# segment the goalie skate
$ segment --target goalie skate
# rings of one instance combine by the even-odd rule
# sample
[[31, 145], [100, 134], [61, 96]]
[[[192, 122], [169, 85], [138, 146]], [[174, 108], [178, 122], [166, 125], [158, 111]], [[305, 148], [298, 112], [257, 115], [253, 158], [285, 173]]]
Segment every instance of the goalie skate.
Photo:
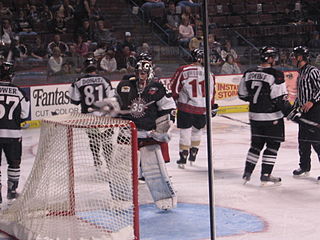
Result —
[[260, 178], [261, 182], [261, 186], [277, 186], [281, 185], [281, 178], [279, 177], [275, 177], [270, 174], [262, 174]]
[[176, 207], [177, 203], [177, 197], [175, 196], [172, 198], [162, 199], [155, 202], [156, 205], [159, 209], [164, 210], [168, 210]]

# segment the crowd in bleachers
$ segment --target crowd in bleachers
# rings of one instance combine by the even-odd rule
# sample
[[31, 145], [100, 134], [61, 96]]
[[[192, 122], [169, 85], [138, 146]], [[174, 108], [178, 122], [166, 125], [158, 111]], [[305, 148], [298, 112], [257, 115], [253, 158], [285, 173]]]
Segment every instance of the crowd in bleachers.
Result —
[[109, 73], [118, 71], [124, 73], [132, 71], [135, 64], [135, 56], [139, 50], [146, 51], [143, 47], [136, 44], [130, 32], [123, 33], [123, 37], [119, 39], [115, 36], [112, 26], [107, 26], [107, 20], [105, 15], [105, 11], [101, 10], [96, 0], [58, 0], [52, 1], [36, 0], [10, 1], [2, 0], [0, 3], [1, 26], [0, 33], [0, 55], [9, 60], [15, 62], [16, 69], [28, 70], [33, 66], [44, 66], [49, 76], [81, 72], [83, 60], [88, 57], [95, 57], [99, 62], [100, 70]]
[[[32, 66], [45, 66], [49, 76], [70, 73], [80, 73], [84, 58], [94, 56], [99, 62], [101, 71], [108, 73], [116, 72], [125, 73], [132, 71], [134, 67], [137, 54], [143, 51], [151, 52], [149, 43], [137, 44], [129, 31], [119, 34], [114, 31], [108, 20], [105, 10], [101, 9], [99, 0], [24, 0], [18, 1], [0, 0], [1, 30], [0, 53], [5, 59], [9, 55], [12, 61], [15, 61], [17, 67], [26, 70]], [[292, 0], [281, 1], [277, 0], [209, 0], [209, 45], [211, 50], [210, 61], [213, 73], [237, 73], [242, 64], [241, 57], [235, 53], [235, 47], [231, 47], [233, 40], [229, 28], [237, 28], [238, 32], [248, 39], [255, 36], [264, 42], [258, 42], [258, 46], [265, 43], [272, 44], [289, 43], [284, 36], [292, 33], [289, 38], [299, 37], [302, 33], [304, 37], [299, 43], [306, 45], [311, 48], [320, 48], [320, 43], [318, 29], [320, 1], [312, 0], [308, 1]], [[139, 8], [137, 14], [141, 14], [145, 22], [151, 25], [155, 23], [161, 27], [164, 40], [171, 46], [180, 46], [190, 51], [203, 46], [203, 39], [201, 11], [203, 6], [201, 0], [133, 0]], [[274, 42], [267, 36], [274, 36]], [[293, 39], [291, 45], [297, 44]]]

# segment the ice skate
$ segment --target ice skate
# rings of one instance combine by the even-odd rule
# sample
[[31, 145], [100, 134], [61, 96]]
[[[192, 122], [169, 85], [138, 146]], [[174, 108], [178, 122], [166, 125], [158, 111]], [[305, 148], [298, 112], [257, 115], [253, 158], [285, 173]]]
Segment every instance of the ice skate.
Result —
[[320, 176], [318, 176], [317, 179], [317, 183], [320, 184]]
[[293, 171], [293, 177], [297, 178], [304, 177], [308, 177], [310, 175], [310, 171], [304, 170], [300, 168], [299, 168]]
[[251, 177], [251, 173], [247, 172], [246, 171], [243, 175], [242, 180], [243, 178], [243, 184], [245, 184], [250, 181]]
[[177, 162], [179, 168], [184, 169], [185, 169], [185, 167], [187, 160], [188, 154], [188, 150], [184, 150], [179, 152], [180, 158]]
[[18, 194], [16, 190], [18, 186], [18, 181], [8, 181], [7, 199], [10, 201], [11, 201], [15, 200], [18, 196]]
[[270, 186], [281, 185], [281, 178], [279, 177], [275, 177], [270, 174], [262, 174], [260, 178], [261, 182], [261, 186]]
[[192, 166], [196, 159], [197, 154], [199, 149], [194, 147], [192, 147], [191, 149], [190, 147], [190, 152], [189, 159], [188, 159], [191, 166]]

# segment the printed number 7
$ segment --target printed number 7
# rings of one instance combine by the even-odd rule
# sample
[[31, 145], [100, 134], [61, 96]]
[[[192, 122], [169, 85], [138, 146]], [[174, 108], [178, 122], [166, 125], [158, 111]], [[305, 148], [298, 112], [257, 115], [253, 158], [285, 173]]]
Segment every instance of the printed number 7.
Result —
[[256, 89], [256, 90], [254, 94], [253, 100], [253, 104], [256, 104], [261, 90], [263, 85], [263, 83], [259, 81], [253, 81], [251, 85], [251, 89], [257, 88]]

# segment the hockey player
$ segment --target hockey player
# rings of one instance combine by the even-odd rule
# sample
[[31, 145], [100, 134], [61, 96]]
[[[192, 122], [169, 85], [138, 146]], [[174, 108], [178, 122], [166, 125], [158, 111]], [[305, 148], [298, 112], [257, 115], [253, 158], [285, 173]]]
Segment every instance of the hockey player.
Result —
[[[21, 156], [22, 152], [22, 141], [21, 122], [29, 116], [30, 107], [30, 103], [24, 92], [17, 86], [12, 83], [13, 77], [13, 64], [9, 62], [4, 62], [1, 67], [0, 72], [0, 154], [3, 150], [8, 164], [7, 173], [8, 178], [7, 199], [12, 200], [16, 198], [17, 194], [16, 190], [19, 184]], [[2, 202], [1, 189], [1, 170], [0, 173], [0, 203]], [[0, 157], [0, 166], [1, 164], [1, 155]]]
[[240, 82], [238, 93], [240, 99], [249, 102], [249, 117], [251, 129], [251, 145], [247, 155], [243, 177], [245, 183], [250, 180], [253, 171], [258, 161], [262, 149], [266, 146], [262, 156], [262, 164], [260, 181], [263, 186], [269, 183], [281, 183], [281, 177], [273, 177], [271, 174], [276, 160], [277, 154], [280, 144], [285, 139], [284, 130], [284, 122], [283, 117], [291, 110], [291, 106], [287, 99], [287, 91], [284, 79], [284, 73], [273, 68], [278, 56], [278, 52], [274, 47], [266, 46], [260, 49], [260, 58], [262, 63], [257, 67], [247, 70], [244, 74]]
[[[93, 107], [95, 102], [101, 101], [105, 98], [114, 97], [114, 91], [109, 80], [97, 74], [97, 61], [93, 58], [89, 58], [84, 61], [83, 67], [84, 75], [71, 84], [69, 91], [69, 95], [71, 102], [76, 105], [81, 105], [81, 113], [87, 114], [90, 113], [89, 109]], [[101, 166], [102, 162], [100, 158], [98, 148], [99, 150], [102, 143], [98, 141], [100, 139], [107, 138], [108, 133], [104, 133], [100, 133], [98, 129], [88, 129], [88, 134], [90, 141], [90, 148], [92, 151], [94, 159], [94, 166]], [[91, 114], [97, 114], [95, 112]], [[104, 134], [104, 136], [100, 135]]]
[[170, 141], [170, 128], [174, 117], [172, 114], [176, 107], [174, 100], [168, 95], [162, 83], [152, 81], [153, 76], [152, 71], [152, 63], [147, 60], [140, 60], [136, 66], [136, 76], [132, 77], [128, 80], [124, 80], [119, 83], [116, 89], [116, 95], [119, 101], [114, 101], [114, 98], [110, 99], [105, 99], [99, 106], [102, 112], [107, 108], [112, 110], [104, 112], [109, 115], [112, 111], [117, 112], [119, 117], [133, 121], [138, 129], [138, 142], [140, 154], [141, 170], [151, 194], [158, 208], [163, 209], [170, 209], [175, 207], [177, 202], [177, 198], [170, 179], [167, 172], [161, 151], [159, 143]]
[[[310, 60], [310, 56], [309, 49], [304, 46], [298, 46], [293, 49], [292, 56], [292, 60], [299, 70], [299, 76], [297, 80], [297, 97], [294, 104], [294, 108], [299, 110], [296, 112], [303, 118], [320, 124], [320, 73], [319, 69], [309, 64]], [[293, 171], [293, 175], [297, 177], [300, 176], [308, 176], [311, 168], [311, 146], [313, 147], [317, 154], [320, 161], [320, 134], [319, 130], [311, 130], [309, 125], [295, 119], [293, 120], [299, 122], [299, 129], [298, 138], [300, 159], [299, 168]], [[320, 180], [319, 176], [317, 180]]]
[[[177, 163], [180, 168], [184, 168], [188, 158], [191, 164], [196, 160], [196, 156], [198, 152], [203, 129], [206, 124], [206, 118], [205, 111], [206, 113], [205, 92], [205, 74], [203, 65], [204, 51], [201, 49], [194, 49], [192, 52], [193, 62], [192, 64], [179, 67], [171, 80], [172, 97], [176, 100], [178, 113], [177, 114], [177, 126], [180, 130], [179, 152], [180, 158]], [[212, 101], [212, 106], [214, 106], [214, 79], [212, 75], [210, 76], [211, 86], [210, 94]]]

